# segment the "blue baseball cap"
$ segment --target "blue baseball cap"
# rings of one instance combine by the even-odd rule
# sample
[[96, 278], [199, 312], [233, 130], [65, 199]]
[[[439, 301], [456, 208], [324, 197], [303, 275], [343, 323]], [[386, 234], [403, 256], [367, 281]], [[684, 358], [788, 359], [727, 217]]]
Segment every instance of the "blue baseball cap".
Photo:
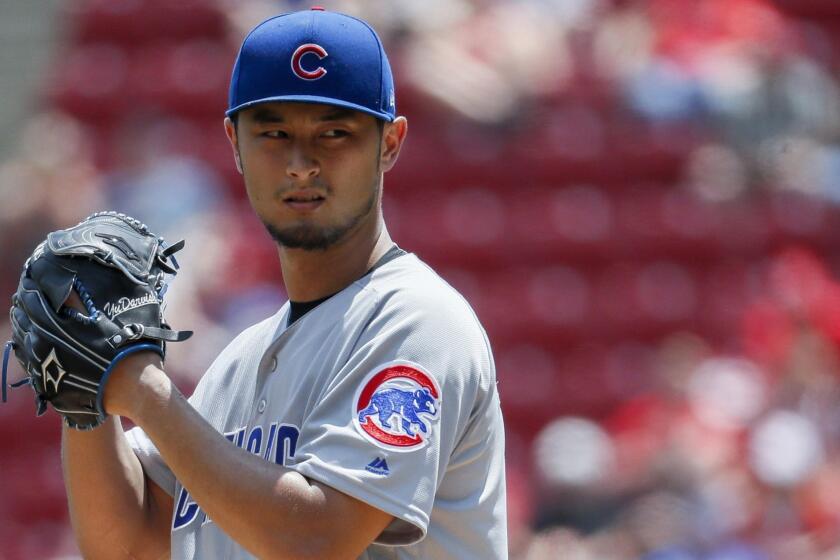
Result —
[[390, 65], [380, 39], [368, 23], [353, 17], [313, 7], [313, 9], [275, 16], [257, 25], [244, 39], [235, 63], [231, 79], [227, 117], [256, 104], [278, 101], [324, 103], [361, 111], [390, 122], [394, 120], [396, 113], [394, 86]]

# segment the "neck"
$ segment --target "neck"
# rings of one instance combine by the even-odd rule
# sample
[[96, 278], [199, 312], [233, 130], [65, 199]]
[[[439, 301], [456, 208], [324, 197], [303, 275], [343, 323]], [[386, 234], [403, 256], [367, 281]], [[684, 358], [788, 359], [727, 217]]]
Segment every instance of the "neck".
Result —
[[285, 287], [290, 300], [300, 302], [314, 301], [331, 295], [340, 291], [365, 274], [387, 251], [393, 244], [380, 212], [375, 219], [363, 222], [360, 227], [350, 232], [347, 237], [325, 250], [315, 251], [288, 248], [280, 246], [278, 250]]

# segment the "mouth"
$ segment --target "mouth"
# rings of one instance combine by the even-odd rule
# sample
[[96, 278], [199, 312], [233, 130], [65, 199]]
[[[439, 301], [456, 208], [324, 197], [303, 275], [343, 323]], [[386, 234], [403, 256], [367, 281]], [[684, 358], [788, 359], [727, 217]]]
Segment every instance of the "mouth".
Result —
[[320, 191], [306, 189], [292, 192], [286, 195], [282, 198], [284, 204], [295, 210], [302, 211], [311, 211], [316, 209], [325, 202], [326, 198]]

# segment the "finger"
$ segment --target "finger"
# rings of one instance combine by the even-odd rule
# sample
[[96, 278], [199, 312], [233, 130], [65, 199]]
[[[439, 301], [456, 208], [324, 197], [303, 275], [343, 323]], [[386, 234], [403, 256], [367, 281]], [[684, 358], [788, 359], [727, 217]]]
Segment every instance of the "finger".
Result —
[[83, 313], [87, 311], [80, 297], [74, 288], [72, 289], [67, 299], [63, 304], [68, 307], [73, 308]]

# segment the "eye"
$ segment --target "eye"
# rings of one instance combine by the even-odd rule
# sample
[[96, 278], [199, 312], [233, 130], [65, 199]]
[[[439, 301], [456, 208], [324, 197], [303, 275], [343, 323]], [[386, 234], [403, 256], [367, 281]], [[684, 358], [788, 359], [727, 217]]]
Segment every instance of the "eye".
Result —
[[284, 132], [280, 130], [268, 130], [270, 131], [263, 132], [262, 135], [271, 138], [283, 139], [288, 138], [288, 135]]
[[329, 129], [321, 135], [328, 138], [340, 138], [344, 137], [349, 136], [350, 133], [346, 130], [342, 129]]

